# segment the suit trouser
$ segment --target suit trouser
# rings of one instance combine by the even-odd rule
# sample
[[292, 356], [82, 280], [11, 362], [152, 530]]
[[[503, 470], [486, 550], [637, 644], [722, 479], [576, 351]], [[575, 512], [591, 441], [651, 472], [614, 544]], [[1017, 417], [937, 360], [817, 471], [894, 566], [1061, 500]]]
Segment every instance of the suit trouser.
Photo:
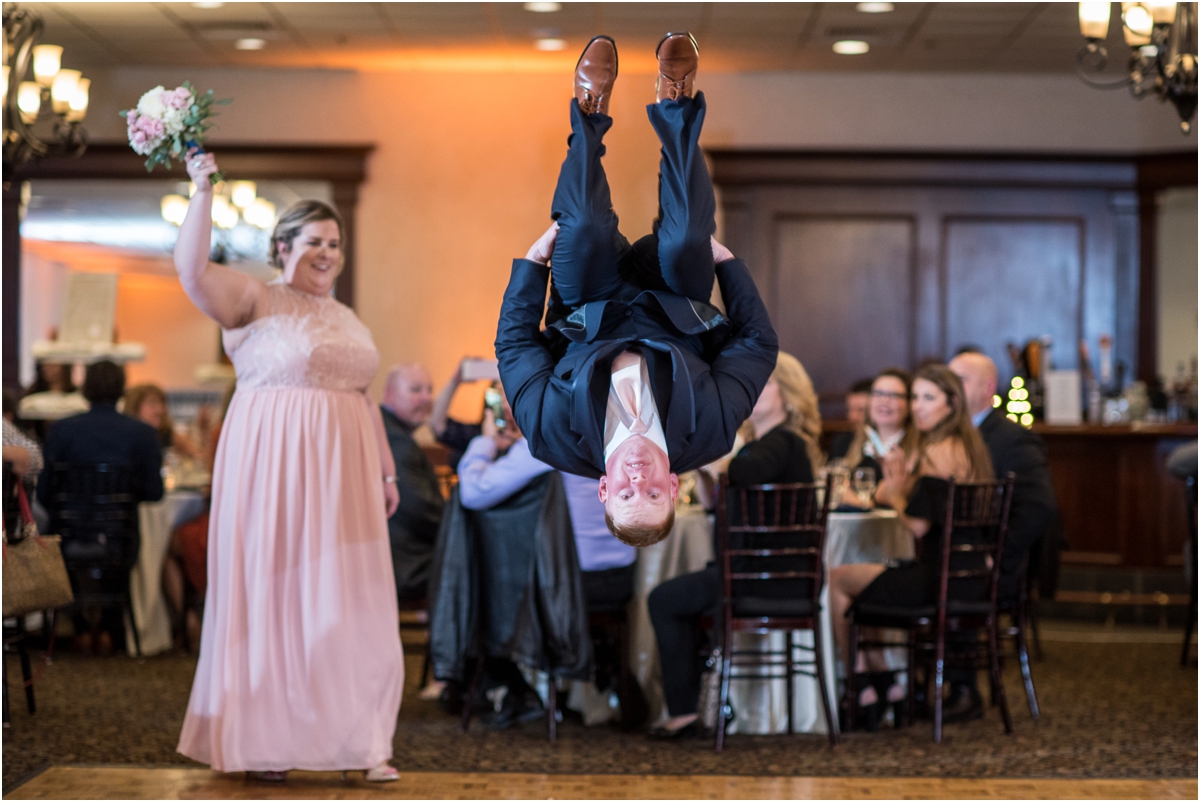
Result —
[[720, 580], [716, 564], [711, 564], [700, 571], [675, 577], [657, 586], [648, 597], [649, 612], [654, 628], [659, 651], [663, 690], [669, 714], [674, 717], [696, 713], [703, 670], [699, 650], [704, 636], [699, 627], [699, 618], [705, 615], [717, 615], [720, 596]]
[[[710, 238], [715, 231], [715, 198], [708, 169], [698, 143], [706, 111], [704, 95], [648, 105], [648, 116], [662, 144], [659, 181], [659, 213], [652, 234], [632, 246], [619, 230], [617, 214], [613, 211], [607, 177], [600, 160], [605, 152], [603, 137], [612, 124], [612, 118], [603, 114], [583, 114], [574, 98], [570, 104], [572, 131], [553, 200], [551, 216], [560, 226], [551, 262], [553, 286], [563, 304], [570, 308], [614, 297], [623, 286], [641, 274], [665, 285], [661, 288], [692, 299], [707, 302], [711, 296], [715, 273]], [[660, 289], [642, 285], [641, 289]]]

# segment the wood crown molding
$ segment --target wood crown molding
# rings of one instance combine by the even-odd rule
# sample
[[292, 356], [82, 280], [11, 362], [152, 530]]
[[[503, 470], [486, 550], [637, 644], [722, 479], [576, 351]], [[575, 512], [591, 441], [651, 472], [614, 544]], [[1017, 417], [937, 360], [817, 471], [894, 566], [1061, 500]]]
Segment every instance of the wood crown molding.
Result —
[[[369, 144], [327, 145], [269, 144], [229, 144], [213, 145], [222, 170], [229, 176], [266, 180], [300, 179], [358, 183], [365, 180], [367, 158], [376, 146]], [[91, 143], [81, 158], [64, 157], [36, 160], [20, 166], [13, 176], [18, 180], [41, 179], [187, 179], [183, 165], [173, 164], [170, 169], [156, 168], [152, 173], [146, 170], [143, 159], [125, 143]]]
[[713, 165], [713, 183], [726, 187], [769, 184], [949, 186], [1059, 188], [1086, 188], [1126, 190], [1148, 187], [1196, 185], [1196, 153], [1192, 151], [1142, 155], [943, 152], [881, 152], [830, 150], [766, 150], [714, 148], [705, 150]]

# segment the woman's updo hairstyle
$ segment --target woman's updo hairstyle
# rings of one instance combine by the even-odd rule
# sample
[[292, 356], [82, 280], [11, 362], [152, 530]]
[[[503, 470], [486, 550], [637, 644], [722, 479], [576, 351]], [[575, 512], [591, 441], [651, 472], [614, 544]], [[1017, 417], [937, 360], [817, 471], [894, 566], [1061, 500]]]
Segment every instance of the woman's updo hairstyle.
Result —
[[[303, 200], [295, 203], [286, 209], [280, 216], [272, 233], [269, 249], [269, 263], [280, 270], [284, 267], [280, 252], [280, 244], [286, 244], [290, 246], [305, 225], [309, 223], [327, 220], [332, 220], [337, 223], [342, 243], [339, 251], [344, 255], [344, 243], [345, 235], [343, 222], [337, 211], [329, 205], [317, 200]], [[339, 264], [339, 273], [341, 268], [341, 258]]]

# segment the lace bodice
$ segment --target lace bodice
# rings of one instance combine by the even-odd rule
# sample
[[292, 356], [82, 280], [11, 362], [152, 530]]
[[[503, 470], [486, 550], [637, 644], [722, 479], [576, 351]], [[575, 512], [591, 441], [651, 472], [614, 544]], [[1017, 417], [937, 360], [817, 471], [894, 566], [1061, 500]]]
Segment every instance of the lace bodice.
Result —
[[222, 332], [224, 346], [235, 367], [239, 390], [285, 387], [303, 387], [342, 391], [366, 390], [378, 369], [379, 356], [369, 331], [349, 308], [329, 296], [316, 296], [294, 289], [279, 279], [268, 285], [269, 313], [243, 327]]

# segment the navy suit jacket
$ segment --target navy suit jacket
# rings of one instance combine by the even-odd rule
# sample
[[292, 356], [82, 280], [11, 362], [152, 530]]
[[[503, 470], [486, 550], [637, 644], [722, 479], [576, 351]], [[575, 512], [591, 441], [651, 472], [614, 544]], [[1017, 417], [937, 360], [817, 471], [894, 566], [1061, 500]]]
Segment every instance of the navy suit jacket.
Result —
[[533, 456], [567, 473], [596, 478], [605, 473], [603, 437], [612, 361], [629, 347], [637, 347], [647, 361], [655, 400], [661, 416], [672, 469], [676, 473], [698, 468], [730, 452], [738, 427], [748, 416], [776, 365], [779, 341], [747, 267], [737, 258], [716, 265], [716, 276], [727, 310], [724, 316], [711, 307], [669, 292], [640, 289], [631, 285], [609, 300], [593, 302], [573, 310], [558, 309], [552, 296], [546, 330], [541, 329], [550, 269], [533, 261], [516, 259], [505, 295], [495, 343], [501, 377], [519, 428], [528, 440]]
[[1058, 506], [1049, 470], [1045, 445], [1040, 435], [1012, 422], [999, 410], [993, 410], [981, 422], [978, 428], [992, 459], [995, 475], [1000, 478], [1011, 472], [1015, 474], [1015, 485], [1002, 563], [1000, 597], [1005, 598], [1015, 593], [1021, 561], [1039, 539], [1048, 534], [1057, 539], [1062, 539], [1058, 529]]
[[51, 426], [43, 450], [45, 467], [38, 485], [38, 496], [44, 506], [49, 506], [50, 473], [57, 463], [95, 464], [102, 463], [122, 464], [131, 468], [134, 482], [134, 493], [138, 501], [155, 501], [161, 499], [164, 491], [161, 474], [162, 454], [156, 430], [148, 424], [117, 412], [114, 404], [97, 403], [87, 412], [59, 420]]

